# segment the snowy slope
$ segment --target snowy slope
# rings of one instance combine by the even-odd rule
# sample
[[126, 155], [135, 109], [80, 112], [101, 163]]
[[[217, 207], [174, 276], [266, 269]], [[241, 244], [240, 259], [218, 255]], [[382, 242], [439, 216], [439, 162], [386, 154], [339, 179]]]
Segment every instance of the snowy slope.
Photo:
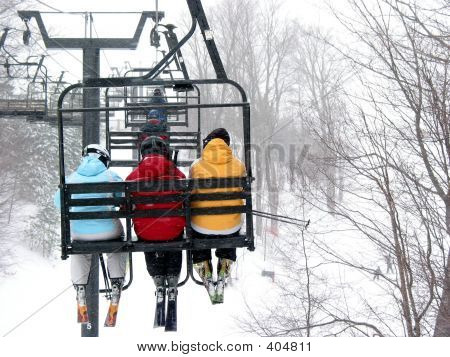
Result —
[[[70, 261], [49, 261], [19, 245], [15, 251], [20, 260], [16, 266], [16, 274], [0, 282], [0, 302], [8, 308], [3, 311], [0, 323], [0, 332], [2, 336], [9, 333], [15, 337], [31, 335], [44, 337], [51, 333], [54, 337], [62, 336], [71, 337], [79, 335], [79, 326], [76, 322], [76, 313], [75, 296], [70, 280]], [[260, 254], [240, 251], [238, 261], [238, 279], [233, 279], [233, 284], [226, 289], [225, 304], [212, 306], [203, 287], [195, 285], [191, 280], [179, 290], [179, 322], [177, 336], [225, 337], [240, 334], [235, 318], [244, 316], [245, 308], [245, 301], [257, 303], [260, 295], [270, 289], [271, 281], [261, 277]], [[100, 328], [100, 336], [114, 337], [129, 334], [147, 336], [156, 336], [166, 333], [161, 329], [153, 329], [153, 319], [155, 300], [153, 283], [146, 271], [143, 253], [135, 253], [134, 258], [134, 281], [130, 289], [124, 292], [121, 304], [116, 328]], [[107, 300], [101, 296], [100, 320], [101, 326], [107, 310]], [[232, 277], [236, 278], [236, 271], [233, 271]]]

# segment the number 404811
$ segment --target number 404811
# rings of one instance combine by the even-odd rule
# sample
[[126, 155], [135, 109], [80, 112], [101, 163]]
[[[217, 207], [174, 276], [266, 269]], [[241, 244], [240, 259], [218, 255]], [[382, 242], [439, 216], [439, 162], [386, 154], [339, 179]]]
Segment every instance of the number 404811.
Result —
[[267, 345], [266, 349], [272, 351], [291, 351], [296, 352], [294, 351], [304, 352], [311, 351], [311, 347], [310, 342], [306, 343], [302, 342], [301, 343], [293, 342], [288, 342], [284, 343], [278, 342], [271, 342]]

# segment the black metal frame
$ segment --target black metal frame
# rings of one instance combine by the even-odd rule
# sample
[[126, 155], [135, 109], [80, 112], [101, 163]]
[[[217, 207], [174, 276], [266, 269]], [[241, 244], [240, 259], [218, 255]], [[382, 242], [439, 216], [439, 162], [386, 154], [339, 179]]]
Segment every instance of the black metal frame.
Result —
[[[186, 283], [189, 277], [198, 284], [203, 284], [195, 278], [193, 274], [191, 251], [201, 249], [246, 247], [250, 250], [254, 250], [254, 246], [251, 205], [251, 180], [246, 177], [241, 178], [184, 180], [168, 181], [129, 182], [109, 183], [67, 184], [63, 185], [64, 196], [66, 200], [62, 213], [66, 217], [62, 236], [63, 260], [71, 254], [110, 253], [187, 250], [186, 277], [177, 286], [181, 286]], [[132, 241], [131, 219], [137, 217], [157, 217], [185, 216], [187, 225], [185, 238], [181, 241], [161, 242]], [[190, 216], [199, 214], [203, 215], [224, 214], [230, 213], [246, 213], [247, 225], [247, 231], [245, 235], [239, 234], [233, 237], [218, 239], [203, 239], [193, 238], [190, 223]], [[70, 220], [85, 219], [93, 219], [96, 218], [126, 218], [126, 241], [81, 242], [71, 241], [70, 236]], [[190, 202], [198, 201], [227, 200], [242, 199], [246, 201], [245, 206], [214, 207], [202, 208], [190, 208]], [[185, 202], [183, 208], [170, 210], [162, 210], [140, 211], [133, 208], [135, 204], [150, 203], [175, 202]], [[70, 212], [71, 207], [88, 206], [104, 206], [111, 205], [126, 207], [118, 211], [76, 212]], [[222, 188], [238, 187], [244, 189], [240, 192], [191, 194], [191, 190], [201, 188]], [[100, 192], [120, 193], [123, 197], [119, 198], [77, 198], [71, 198], [73, 194], [99, 193]], [[160, 196], [133, 197], [132, 192], [144, 192], [167, 191], [179, 191], [183, 193]], [[125, 287], [130, 287], [133, 277], [130, 269], [130, 278]], [[107, 292], [107, 288], [100, 291]]]
[[[244, 120], [245, 162], [247, 170], [247, 177], [227, 179], [208, 179], [165, 181], [108, 183], [96, 184], [87, 183], [83, 184], [65, 184], [63, 126], [63, 113], [90, 111], [101, 111], [107, 108], [93, 108], [65, 109], [61, 107], [65, 95], [75, 88], [85, 88], [85, 84], [75, 84], [65, 89], [59, 98], [58, 107], [58, 125], [59, 131], [61, 207], [61, 236], [62, 258], [66, 259], [69, 254], [79, 254], [107, 252], [135, 252], [165, 250], [191, 250], [211, 248], [236, 247], [245, 247], [254, 250], [251, 192], [251, 184], [253, 180], [251, 175], [250, 146], [246, 140], [250, 135], [250, 109], [244, 91], [240, 89], [243, 99], [243, 103], [176, 105], [167, 105], [179, 109], [222, 107], [242, 107]], [[158, 217], [169, 216], [185, 216], [187, 223], [185, 240], [164, 243], [132, 242], [131, 219], [137, 217]], [[234, 238], [218, 239], [193, 239], [190, 224], [191, 215], [226, 214], [230, 213], [246, 213], [246, 236], [239, 235]], [[73, 242], [70, 238], [70, 220], [83, 219], [100, 219], [103, 218], [126, 218], [126, 242]], [[150, 203], [161, 202], [168, 199], [172, 202], [184, 201], [185, 205], [182, 209], [172, 210], [169, 214], [166, 210], [134, 211], [131, 206], [136, 203]], [[245, 200], [245, 206], [198, 208], [190, 209], [190, 202], [194, 200], [206, 201], [211, 200], [227, 200], [241, 198]], [[126, 208], [119, 211], [89, 212], [70, 212], [71, 207], [82, 206], [109, 206], [121, 206]], [[192, 190], [198, 188], [241, 188], [243, 192], [233, 193], [207, 194], [190, 194]], [[180, 191], [184, 194], [159, 197], [145, 197], [133, 198], [131, 193], [140, 191]], [[124, 198], [72, 199], [72, 194], [89, 193], [101, 193], [120, 193]], [[239, 89], [239, 85], [229, 80], [194, 80], [189, 82], [193, 85], [227, 83], [232, 83]], [[161, 81], [142, 80], [146, 86], [148, 81], [157, 85], [173, 81]], [[106, 110], [126, 110], [128, 107], [116, 108], [111, 107]], [[166, 106], [153, 106], [142, 106], [146, 109], [150, 107], [161, 108]]]
[[[201, 139], [200, 136], [200, 132], [163, 132], [158, 135], [167, 136], [169, 144], [172, 150], [196, 150], [197, 158], [200, 156], [200, 148], [199, 143]], [[138, 137], [141, 133], [136, 131], [128, 132], [124, 132], [108, 131], [106, 138], [106, 146], [108, 150], [124, 149], [127, 150], [135, 150], [138, 146]], [[136, 167], [140, 161], [136, 160], [116, 160], [112, 159], [110, 166], [113, 167]], [[191, 165], [193, 161], [177, 161], [177, 166], [186, 167]], [[184, 144], [192, 144], [190, 145], [182, 145]]]

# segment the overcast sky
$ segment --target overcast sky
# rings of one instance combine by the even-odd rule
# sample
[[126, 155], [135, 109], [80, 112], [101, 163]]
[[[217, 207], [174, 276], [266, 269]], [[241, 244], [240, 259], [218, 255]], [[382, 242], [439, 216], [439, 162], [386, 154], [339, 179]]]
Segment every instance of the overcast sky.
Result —
[[[63, 12], [74, 11], [101, 11], [136, 12], [155, 10], [155, 0], [134, 0], [130, 1], [116, 0], [46, 0], [41, 2]], [[134, 66], [150, 66], [155, 57], [154, 50], [149, 45], [149, 32], [153, 23], [147, 21], [137, 51], [124, 50], [120, 51], [112, 50], [102, 51], [101, 60], [101, 73], [103, 77], [110, 73], [110, 66], [122, 67], [127, 59]], [[297, 18], [304, 24], [313, 24], [328, 27], [333, 26], [334, 20], [327, 11], [323, 1], [305, 0], [285, 0], [286, 11], [292, 18]], [[106, 37], [130, 37], [134, 34], [139, 18], [138, 14], [126, 14], [121, 15], [96, 15], [94, 19], [94, 27], [93, 36]], [[80, 14], [76, 15], [59, 13], [61, 14], [43, 14], [44, 21], [50, 34], [58, 35], [58, 37], [84, 37], [84, 16]], [[57, 76], [62, 69], [66, 71], [66, 80], [73, 82], [81, 77], [81, 51], [48, 50], [51, 56], [46, 63], [52, 76]], [[164, 22], [177, 24], [183, 15], [188, 15], [186, 0], [159, 0], [159, 10], [166, 13]], [[36, 10], [47, 11], [54, 11], [42, 4], [35, 7]], [[204, 7], [215, 3], [219, 0], [203, 0]], [[333, 4], [342, 2], [345, 0], [334, 0]], [[33, 20], [33, 26], [37, 29]], [[40, 42], [41, 47], [44, 43]]]

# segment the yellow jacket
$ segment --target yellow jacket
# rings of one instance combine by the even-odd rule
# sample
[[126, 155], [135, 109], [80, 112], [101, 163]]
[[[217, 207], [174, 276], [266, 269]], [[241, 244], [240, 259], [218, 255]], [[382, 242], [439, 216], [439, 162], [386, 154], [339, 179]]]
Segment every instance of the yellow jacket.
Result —
[[[190, 178], [218, 178], [241, 177], [246, 175], [245, 165], [232, 154], [231, 148], [221, 139], [216, 138], [209, 142], [203, 151], [200, 159], [193, 163], [190, 170]], [[241, 214], [223, 214], [221, 215], [212, 215], [192, 216], [191, 224], [193, 229], [198, 232], [203, 234], [218, 235], [232, 234], [238, 232], [242, 225]], [[208, 201], [195, 201], [190, 204], [192, 208], [234, 206], [239, 206], [245, 204], [241, 198], [234, 200]], [[231, 192], [237, 192], [243, 190], [240, 188], [217, 188], [215, 189], [203, 189], [193, 190], [193, 193], [208, 193]]]

